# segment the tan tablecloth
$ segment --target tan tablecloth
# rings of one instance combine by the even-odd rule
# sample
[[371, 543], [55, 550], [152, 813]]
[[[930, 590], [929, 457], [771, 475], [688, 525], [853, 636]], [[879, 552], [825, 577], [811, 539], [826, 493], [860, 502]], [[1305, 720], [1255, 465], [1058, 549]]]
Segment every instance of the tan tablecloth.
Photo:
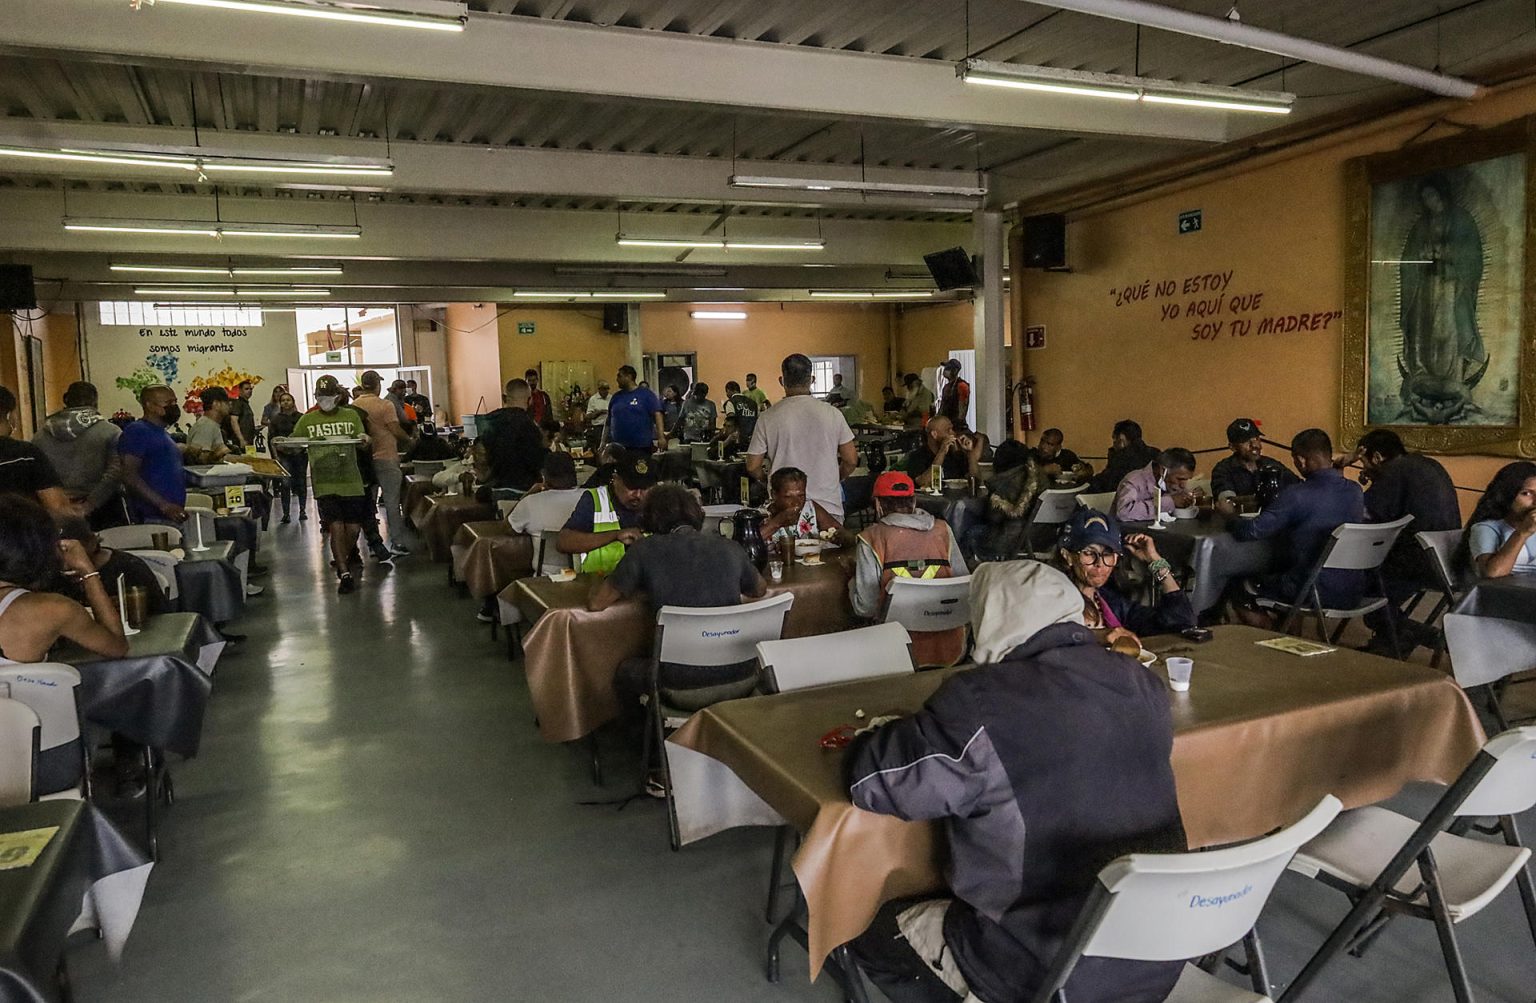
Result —
[[526, 534], [513, 533], [505, 520], [466, 523], [458, 529], [452, 546], [456, 577], [465, 582], [471, 594], [478, 600], [496, 596], [515, 580], [532, 574], [534, 540]]
[[450, 561], [452, 540], [459, 527], [468, 522], [493, 520], [495, 515], [494, 506], [460, 495], [431, 495], [424, 498], [414, 522], [416, 527], [426, 544], [429, 556], [435, 562]]
[[411, 523], [419, 528], [420, 522], [426, 513], [425, 499], [436, 491], [430, 477], [415, 475], [407, 475], [403, 484], [401, 498], [402, 512]]
[[[1413, 780], [1450, 782], [1463, 770], [1485, 739], [1475, 714], [1455, 682], [1435, 670], [1346, 650], [1304, 659], [1253, 644], [1274, 634], [1240, 626], [1224, 626], [1208, 644], [1193, 645], [1171, 637], [1153, 649], [1186, 653], [1196, 661], [1191, 691], [1170, 695], [1176, 734], [1172, 758], [1182, 814], [1192, 847], [1208, 846], [1256, 837], [1296, 820], [1330, 792], [1352, 808], [1385, 799]], [[942, 888], [937, 824], [907, 822], [853, 808], [841, 783], [841, 754], [820, 749], [817, 738], [838, 725], [854, 723], [857, 708], [869, 715], [914, 712], [955, 669], [731, 701], [700, 711], [668, 741], [683, 748], [687, 769], [681, 781], [675, 759], [673, 773], [680, 820], [700, 839], [699, 812], [736, 812], [735, 824], [772, 823], [764, 808], [806, 834], [793, 866], [807, 902], [812, 977], [830, 951], [861, 933], [885, 900]], [[687, 749], [722, 764], [730, 772], [712, 771]], [[734, 781], [760, 799], [756, 811]], [[689, 777], [716, 789], [688, 790]]]
[[[500, 596], [519, 610], [525, 623], [535, 624], [523, 642], [526, 675], [542, 737], [549, 742], [575, 741], [619, 715], [612, 683], [619, 664], [626, 658], [648, 654], [655, 630], [646, 605], [638, 600], [625, 601], [598, 613], [588, 612], [585, 604], [594, 579], [584, 574], [573, 581], [556, 583], [541, 575], [515, 582]], [[839, 563], [831, 562], [815, 568], [796, 566], [781, 585], [769, 586], [769, 596], [788, 590], [796, 596], [785, 623], [784, 637], [799, 637], [836, 632], [847, 627], [852, 615], [846, 592], [846, 577]]]

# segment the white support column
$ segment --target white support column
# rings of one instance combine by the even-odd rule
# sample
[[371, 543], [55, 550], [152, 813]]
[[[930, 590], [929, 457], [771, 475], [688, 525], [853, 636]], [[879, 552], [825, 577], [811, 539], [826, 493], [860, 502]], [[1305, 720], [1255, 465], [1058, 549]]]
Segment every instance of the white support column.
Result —
[[1005, 384], [1007, 365], [1004, 355], [1004, 311], [1008, 308], [1004, 296], [1003, 277], [1005, 233], [1002, 212], [982, 210], [975, 212], [974, 241], [979, 259], [982, 284], [975, 289], [973, 338], [975, 354], [976, 427], [995, 444], [1006, 436], [1005, 405]]
[[628, 303], [626, 307], [627, 314], [626, 318], [627, 336], [626, 356], [628, 364], [636, 370], [639, 379], [644, 379], [643, 346], [641, 323], [641, 305], [637, 303]]

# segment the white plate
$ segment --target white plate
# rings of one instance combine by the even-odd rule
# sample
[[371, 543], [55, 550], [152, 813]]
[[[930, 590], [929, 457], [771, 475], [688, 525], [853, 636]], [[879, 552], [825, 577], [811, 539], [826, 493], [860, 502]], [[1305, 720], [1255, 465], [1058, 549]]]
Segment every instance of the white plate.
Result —
[[1139, 662], [1144, 666], [1150, 667], [1157, 659], [1157, 655], [1145, 649], [1141, 649], [1137, 657]]

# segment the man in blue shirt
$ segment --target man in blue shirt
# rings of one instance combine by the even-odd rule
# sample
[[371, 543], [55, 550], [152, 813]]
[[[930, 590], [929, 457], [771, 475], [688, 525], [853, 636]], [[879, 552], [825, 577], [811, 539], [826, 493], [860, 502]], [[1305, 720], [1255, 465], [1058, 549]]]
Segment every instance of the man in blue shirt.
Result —
[[139, 395], [144, 417], [129, 425], [119, 438], [117, 448], [123, 460], [122, 480], [128, 490], [127, 497], [130, 514], [135, 522], [183, 522], [186, 517], [184, 509], [186, 498], [185, 476], [181, 449], [171, 438], [167, 429], [175, 425], [181, 415], [174, 391], [168, 385], [146, 387]]
[[661, 401], [649, 388], [636, 386], [637, 372], [632, 366], [624, 365], [617, 372], [618, 391], [612, 396], [604, 436], [604, 444], [611, 442], [633, 451], [648, 453], [653, 450], [664, 451], [666, 447], [666, 435]]
[[[1261, 597], [1287, 602], [1295, 601], [1332, 532], [1341, 524], [1365, 521], [1364, 496], [1359, 486], [1346, 478], [1334, 463], [1331, 439], [1324, 430], [1313, 428], [1298, 433], [1291, 442], [1292, 461], [1304, 481], [1285, 490], [1256, 518], [1236, 521], [1230, 530], [1239, 541], [1280, 537], [1288, 548], [1289, 568], [1279, 575], [1264, 575], [1250, 582], [1250, 589]], [[1348, 608], [1358, 605], [1367, 583], [1363, 571], [1325, 570], [1317, 582], [1322, 601], [1326, 608]], [[1235, 510], [1230, 500], [1222, 500], [1217, 509], [1231, 516]]]

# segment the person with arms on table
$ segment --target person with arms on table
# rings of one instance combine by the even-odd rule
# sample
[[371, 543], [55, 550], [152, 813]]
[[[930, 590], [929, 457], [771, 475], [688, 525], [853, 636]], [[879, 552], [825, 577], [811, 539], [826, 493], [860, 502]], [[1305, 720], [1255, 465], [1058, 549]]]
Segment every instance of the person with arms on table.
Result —
[[[117, 605], [106, 590], [102, 573], [76, 539], [62, 539], [55, 519], [35, 501], [16, 495], [0, 495], [0, 665], [43, 662], [59, 639], [66, 639], [107, 658], [120, 658], [129, 651]], [[74, 579], [86, 598], [90, 610], [70, 598], [45, 591], [61, 574]]]
[[[891, 583], [898, 577], [929, 580], [969, 574], [959, 543], [947, 524], [915, 506], [915, 484], [907, 474], [890, 470], [875, 478], [873, 497], [878, 522], [863, 529], [857, 540], [855, 574], [848, 587], [853, 613], [864, 620], [879, 620], [887, 602]], [[964, 650], [965, 630], [964, 626], [940, 631], [911, 631], [913, 653], [920, 665], [949, 665], [958, 660]]]
[[[130, 551], [108, 548], [102, 545], [96, 533], [83, 517], [71, 516], [58, 521], [60, 539], [77, 541], [95, 569], [101, 573], [101, 579], [109, 597], [116, 601], [118, 596], [118, 579], [122, 577], [125, 587], [143, 587], [148, 597], [148, 613], [153, 615], [169, 611], [170, 602], [154, 571], [147, 562]], [[66, 594], [77, 601], [88, 605], [88, 598], [84, 593], [78, 578], [66, 578]]]
[[742, 434], [739, 424], [740, 419], [733, 413], [724, 418], [721, 429], [716, 433], [710, 444], [708, 452], [711, 459], [720, 460], [731, 460], [742, 452], [749, 439]]
[[[576, 468], [570, 454], [548, 453], [544, 460], [540, 481], [516, 503], [506, 518], [513, 533], [524, 534], [537, 539], [545, 532], [559, 532], [570, 520], [575, 507], [586, 492], [576, 486]], [[537, 570], [545, 574], [559, 571], [569, 564], [552, 551], [544, 555], [543, 567]]]
[[1438, 461], [1421, 453], [1408, 452], [1397, 433], [1387, 429], [1375, 429], [1360, 437], [1354, 457], [1361, 463], [1366, 519], [1372, 522], [1390, 522], [1410, 515], [1413, 521], [1403, 529], [1381, 569], [1387, 598], [1397, 613], [1394, 620], [1402, 651], [1393, 650], [1388, 629], [1390, 612], [1385, 609], [1374, 611], [1363, 619], [1374, 632], [1367, 650], [1399, 657], [1421, 644], [1433, 649], [1438, 641], [1433, 628], [1402, 614], [1402, 606], [1425, 589], [1439, 589], [1439, 577], [1431, 559], [1413, 536], [1417, 533], [1461, 529], [1460, 503], [1451, 477]]
[[1074, 483], [1084, 483], [1092, 477], [1092, 467], [1080, 459], [1074, 451], [1064, 447], [1064, 435], [1059, 428], [1050, 428], [1041, 433], [1037, 446], [1030, 450], [1031, 458], [1044, 476], [1053, 479], [1057, 478]]
[[184, 509], [186, 498], [185, 475], [181, 449], [166, 430], [180, 421], [181, 413], [174, 391], [169, 386], [155, 385], [143, 389], [139, 395], [143, 416], [125, 428], [118, 442], [118, 450], [122, 460], [121, 472], [126, 489], [130, 518], [135, 522], [162, 522], [181, 523], [187, 518]]
[[45, 454], [31, 443], [14, 439], [12, 417], [18, 404], [15, 395], [7, 388], [0, 386], [0, 495], [18, 495], [31, 498], [58, 515], [72, 514], [78, 509], [65, 493], [57, 473]]
[[906, 374], [904, 381], [906, 395], [901, 413], [904, 427], [908, 430], [922, 429], [931, 416], [935, 401], [932, 391], [925, 386], [920, 375], [914, 372]]
[[1115, 492], [1123, 478], [1132, 472], [1143, 468], [1154, 460], [1161, 450], [1144, 442], [1141, 426], [1133, 420], [1125, 419], [1116, 423], [1112, 431], [1112, 443], [1109, 449], [1105, 468], [1091, 479], [1089, 489], [1093, 493]]
[[249, 402], [254, 390], [253, 384], [249, 380], [239, 383], [235, 396], [231, 397], [226, 393], [226, 414], [221, 423], [224, 427], [227, 439], [235, 443], [240, 451], [255, 444], [256, 423], [255, 415]]
[[380, 396], [382, 377], [375, 369], [362, 373], [362, 394], [353, 401], [353, 405], [365, 414], [371, 443], [375, 485], [368, 490], [369, 505], [377, 509], [377, 502], [382, 501], [388, 533], [388, 549], [392, 557], [409, 556], [411, 552], [406, 543], [407, 532], [400, 504], [400, 495], [403, 482], [400, 461], [400, 445], [410, 443], [411, 436], [399, 420], [399, 413], [394, 403]]
[[[1151, 536], [1141, 533], [1122, 534], [1113, 517], [1080, 507], [1062, 528], [1057, 556], [1058, 567], [1068, 575], [1084, 596], [1083, 624], [1099, 632], [1106, 646], [1126, 635], [1141, 648], [1141, 637], [1178, 632], [1198, 626], [1197, 617], [1186, 593], [1182, 591], [1168, 561], [1161, 557]], [[1145, 564], [1157, 594], [1156, 604], [1148, 607], [1126, 596], [1112, 577], [1124, 551]]]
[[626, 548], [641, 539], [641, 513], [646, 495], [658, 482], [658, 473], [654, 458], [625, 451], [616, 460], [612, 478], [606, 486], [586, 489], [576, 503], [571, 515], [556, 539], [556, 550], [565, 555], [584, 555], [580, 565], [581, 572], [606, 574], [615, 568], [626, 552]]
[[[334, 377], [324, 376], [318, 380], [315, 389], [317, 410], [306, 413], [295, 425], [294, 436], [311, 440], [309, 455], [318, 513], [329, 540], [338, 593], [347, 594], [356, 590], [356, 581], [350, 569], [357, 539], [370, 515], [370, 507], [359, 460], [359, 451], [372, 449], [363, 413], [341, 403], [341, 389]], [[332, 437], [361, 440], [361, 446], [350, 442], [326, 443]]]
[[[1331, 439], [1324, 430], [1313, 428], [1297, 433], [1291, 444], [1293, 465], [1304, 480], [1283, 492], [1254, 519], [1237, 519], [1231, 526], [1232, 535], [1239, 540], [1282, 538], [1288, 549], [1290, 566], [1280, 574], [1257, 577], [1246, 584], [1249, 595], [1289, 603], [1297, 601], [1321, 553], [1337, 526], [1365, 521], [1364, 497], [1358, 485], [1345, 478], [1334, 462]], [[1317, 585], [1325, 608], [1349, 608], [1358, 605], [1366, 584], [1364, 572], [1331, 568], [1320, 575]], [[1251, 626], [1273, 627], [1273, 617], [1241, 599], [1233, 605], [1241, 620]], [[1231, 500], [1217, 502], [1217, 510], [1228, 516], [1236, 515]]]
[[[1187, 848], [1171, 763], [1173, 730], [1166, 684], [1131, 658], [1106, 650], [1082, 623], [1083, 596], [1061, 572], [1035, 561], [983, 564], [973, 577], [971, 603], [977, 667], [948, 677], [918, 713], [893, 720], [879, 717], [852, 740], [842, 765], [850, 799], [857, 808], [910, 821], [939, 820], [946, 829], [948, 897], [926, 896], [888, 901], [850, 948], [863, 969], [896, 1003], [958, 1003], [963, 999], [1025, 1003], [1037, 995], [1105, 865], [1123, 854], [1182, 852]], [[1070, 1003], [1160, 1003], [1168, 997], [1184, 964], [1084, 957], [1064, 989]]]
[[1211, 478], [1212, 495], [1217, 499], [1233, 497], [1254, 498], [1261, 494], [1261, 483], [1268, 481], [1273, 482], [1275, 491], [1299, 483], [1299, 478], [1282, 463], [1272, 458], [1263, 456], [1262, 434], [1257, 421], [1247, 418], [1239, 418], [1227, 425], [1226, 434], [1231, 454], [1218, 461], [1213, 468]]
[[529, 410], [530, 388], [525, 380], [514, 378], [505, 385], [503, 398], [504, 406], [490, 413], [481, 421], [481, 435], [477, 441], [483, 448], [489, 464], [490, 487], [520, 492], [526, 492], [538, 479], [546, 449], [544, 436]]
[[1033, 552], [1040, 541], [1024, 539], [1025, 520], [1040, 494], [1049, 487], [1049, 481], [1034, 459], [1032, 451], [1021, 442], [1010, 439], [999, 444], [994, 454], [993, 475], [987, 482], [985, 525], [976, 526], [973, 539], [961, 542], [972, 546], [978, 555], [991, 560], [1012, 560], [1023, 549]]
[[1486, 488], [1469, 519], [1460, 550], [1459, 564], [1482, 578], [1500, 578], [1515, 574], [1536, 574], [1536, 462], [1516, 461], [1501, 468]]
[[844, 514], [842, 482], [857, 466], [857, 452], [853, 434], [836, 408], [811, 396], [812, 366], [809, 357], [797, 353], [786, 357], [781, 364], [781, 382], [786, 396], [779, 406], [759, 416], [745, 460], [747, 475], [760, 481], [773, 471], [786, 467], [798, 468], [807, 474], [807, 496], [840, 521]]
[[944, 416], [936, 416], [928, 422], [923, 442], [904, 459], [903, 468], [919, 487], [937, 486], [942, 480], [971, 478], [979, 475], [979, 465], [985, 444], [983, 436], [963, 433], [958, 434], [950, 419]]
[[1195, 504], [1198, 494], [1188, 488], [1196, 467], [1195, 457], [1189, 450], [1176, 447], [1161, 451], [1147, 466], [1127, 474], [1116, 489], [1111, 513], [1121, 522], [1151, 522], [1177, 508], [1185, 508]]
[[619, 386], [610, 403], [602, 443], [606, 445], [611, 442], [627, 450], [646, 453], [665, 450], [667, 435], [662, 402], [649, 388], [636, 386], [637, 373], [632, 366], [625, 365], [619, 368], [616, 379]]
[[217, 464], [226, 458], [231, 452], [225, 441], [224, 426], [230, 412], [230, 399], [227, 391], [223, 387], [212, 386], [204, 388], [199, 395], [204, 409], [188, 434], [184, 454], [186, 462], [192, 465]]
[[900, 414], [905, 406], [905, 398], [896, 396], [893, 386], [886, 386], [881, 389], [882, 401], [880, 411], [887, 414]]
[[962, 432], [969, 431], [968, 420], [971, 390], [970, 385], [961, 375], [962, 366], [959, 360], [951, 358], [943, 366], [945, 381], [936, 415], [948, 418], [956, 430]]
[[77, 381], [69, 385], [63, 395], [63, 409], [48, 416], [31, 442], [53, 466], [65, 494], [89, 518], [102, 525], [122, 520], [122, 508], [116, 503], [121, 490], [117, 444], [122, 431], [98, 412], [98, 390], [92, 383]]
[[784, 467], [775, 471], [769, 478], [770, 496], [768, 506], [768, 516], [761, 525], [760, 532], [765, 541], [788, 539], [813, 539], [830, 530], [835, 540], [845, 536], [841, 521], [806, 495], [807, 478], [804, 472], [795, 467]]

